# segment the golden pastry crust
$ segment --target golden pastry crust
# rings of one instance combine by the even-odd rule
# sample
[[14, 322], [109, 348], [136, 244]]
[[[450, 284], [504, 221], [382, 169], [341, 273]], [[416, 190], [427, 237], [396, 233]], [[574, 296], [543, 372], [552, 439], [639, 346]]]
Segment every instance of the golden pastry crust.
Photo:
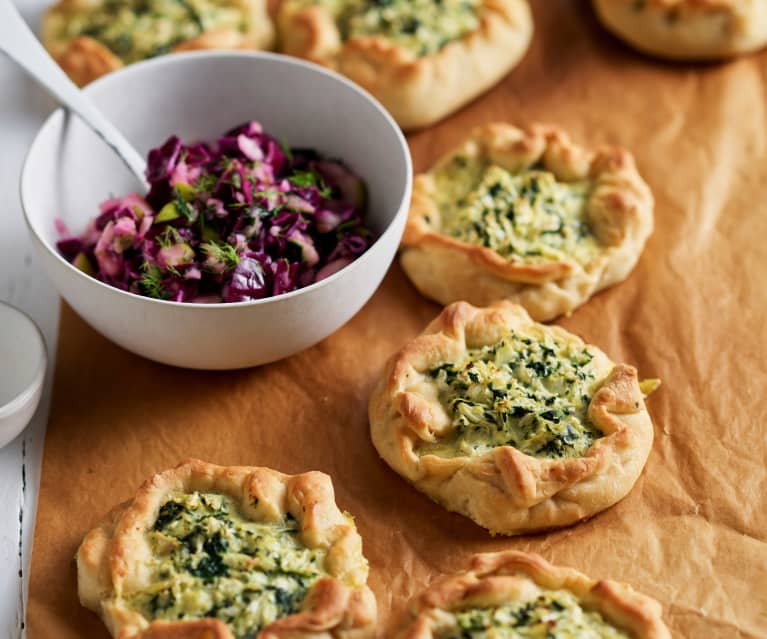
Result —
[[232, 631], [220, 620], [212, 618], [173, 622], [149, 620], [126, 603], [132, 593], [140, 592], [152, 582], [146, 561], [152, 554], [144, 533], [155, 524], [161, 506], [172, 493], [210, 492], [230, 496], [240, 506], [243, 516], [252, 521], [276, 523], [291, 514], [298, 523], [298, 534], [306, 548], [326, 551], [324, 566], [328, 576], [320, 578], [309, 590], [299, 612], [278, 619], [261, 630], [257, 639], [362, 639], [373, 636], [376, 617], [376, 600], [366, 584], [368, 568], [362, 553], [362, 543], [353, 521], [342, 513], [335, 504], [331, 479], [323, 473], [312, 472], [291, 476], [266, 468], [250, 467], [223, 467], [196, 460], [188, 460], [175, 468], [155, 475], [144, 483], [133, 500], [116, 508], [95, 528], [87, 534], [77, 552], [78, 590], [82, 605], [100, 614], [113, 636], [120, 639], [235, 639]]
[[605, 620], [628, 632], [636, 639], [671, 639], [671, 634], [662, 619], [662, 607], [656, 600], [635, 591], [627, 584], [609, 580], [597, 581], [571, 568], [552, 565], [537, 554], [514, 551], [478, 554], [471, 558], [468, 570], [439, 579], [410, 602], [407, 626], [398, 639], [433, 639], [440, 626], [441, 613], [458, 611], [470, 608], [492, 607], [527, 600], [541, 589], [570, 591], [586, 608], [599, 612]]
[[[83, 86], [108, 73], [125, 66], [124, 60], [96, 38], [89, 35], [81, 35], [74, 37], [67, 36], [67, 27], [72, 20], [81, 20], [83, 15], [97, 17], [104, 12], [105, 0], [59, 0], [43, 16], [41, 28], [41, 40], [51, 55], [77, 85]], [[266, 0], [219, 0], [221, 6], [239, 11], [248, 26], [243, 30], [228, 27], [214, 28], [180, 42], [173, 47], [172, 52], [206, 49], [269, 49], [274, 43], [274, 27], [267, 10]]]
[[496, 446], [483, 453], [447, 457], [419, 452], [419, 446], [440, 441], [453, 430], [451, 419], [439, 399], [435, 382], [427, 372], [443, 363], [459, 361], [468, 350], [496, 344], [513, 331], [519, 335], [548, 336], [567, 346], [585, 347], [581, 339], [557, 326], [546, 326], [533, 322], [522, 307], [502, 301], [481, 310], [461, 301], [446, 307], [421, 335], [408, 343], [390, 359], [368, 405], [372, 441], [381, 456], [393, 469], [447, 509], [465, 515], [495, 534], [514, 535], [569, 525], [589, 517], [613, 505], [628, 494], [641, 473], [652, 446], [653, 427], [633, 366], [614, 364], [596, 347], [587, 345], [594, 364], [596, 386], [585, 417], [602, 432], [581, 457], [532, 457], [509, 445]]
[[461, 38], [449, 43], [434, 54], [418, 57], [392, 40], [379, 36], [355, 37], [343, 41], [339, 28], [329, 11], [321, 6], [305, 6], [293, 0], [285, 0], [279, 9], [277, 22], [280, 47], [283, 52], [305, 58], [337, 70], [362, 86], [379, 99], [404, 130], [411, 130], [428, 126], [447, 116], [494, 85], [517, 64], [527, 50], [532, 37], [533, 23], [527, 0], [481, 0], [478, 13], [479, 27]]
[[[402, 242], [401, 261], [404, 270], [421, 293], [443, 304], [464, 300], [477, 305], [485, 305], [504, 298], [522, 305], [537, 321], [546, 321], [573, 310], [598, 291], [624, 280], [634, 267], [653, 228], [653, 195], [638, 172], [632, 155], [623, 149], [609, 148], [592, 152], [575, 145], [562, 130], [552, 126], [534, 125], [523, 130], [502, 122], [476, 128], [464, 144], [440, 160], [430, 171], [415, 177], [410, 212]], [[459, 156], [499, 166], [513, 173], [541, 166], [563, 182], [588, 180], [593, 184], [585, 206], [585, 214], [601, 249], [587, 264], [581, 264], [574, 259], [532, 263], [519, 258], [507, 259], [490, 248], [451, 237], [442, 232], [441, 215], [437, 200], [436, 174]]]
[[712, 60], [729, 58], [759, 49], [767, 45], [767, 5], [761, 0], [592, 0], [598, 17], [606, 28], [635, 48], [650, 55], [675, 60]]

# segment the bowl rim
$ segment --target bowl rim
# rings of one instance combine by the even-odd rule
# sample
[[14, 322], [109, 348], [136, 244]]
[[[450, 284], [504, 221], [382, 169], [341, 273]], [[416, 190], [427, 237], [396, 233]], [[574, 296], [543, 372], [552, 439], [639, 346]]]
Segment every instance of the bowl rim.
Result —
[[17, 393], [8, 401], [0, 405], [0, 426], [2, 426], [2, 421], [12, 417], [24, 409], [40, 389], [44, 381], [47, 367], [48, 355], [46, 342], [41, 329], [29, 314], [7, 302], [0, 301], [0, 306], [4, 307], [14, 313], [32, 327], [41, 347], [40, 357], [31, 380]]
[[24, 195], [29, 172], [30, 157], [38, 145], [42, 135], [58, 115], [72, 117], [62, 105], [49, 114], [33, 138], [23, 160], [19, 181], [19, 196], [25, 223], [31, 235], [57, 260], [77, 276], [101, 287], [112, 294], [167, 307], [218, 310], [225, 308], [239, 308], [264, 305], [288, 299], [329, 286], [350, 271], [369, 261], [369, 256], [384, 238], [391, 235], [398, 219], [408, 213], [412, 193], [413, 181], [413, 165], [408, 143], [400, 127], [380, 102], [367, 91], [341, 74], [309, 61], [282, 54], [264, 51], [208, 50], [175, 53], [137, 62], [102, 76], [82, 89], [88, 95], [96, 88], [132, 73], [139, 73], [148, 66], [172, 65], [193, 58], [235, 58], [264, 59], [291, 66], [300, 67], [325, 76], [344, 85], [372, 105], [390, 126], [404, 155], [405, 163], [405, 186], [400, 206], [391, 221], [364, 253], [349, 264], [322, 280], [288, 292], [255, 300], [236, 302], [201, 303], [164, 300], [140, 295], [114, 287], [82, 272], [69, 262], [38, 233], [31, 221]]

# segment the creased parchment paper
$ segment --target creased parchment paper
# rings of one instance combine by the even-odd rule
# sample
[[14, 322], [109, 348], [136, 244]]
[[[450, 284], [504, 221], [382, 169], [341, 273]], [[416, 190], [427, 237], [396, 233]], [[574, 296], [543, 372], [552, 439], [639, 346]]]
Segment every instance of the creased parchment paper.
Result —
[[281, 362], [245, 372], [207, 373], [166, 368], [125, 352], [92, 331], [67, 308], [63, 311], [53, 407], [47, 436], [34, 546], [28, 618], [29, 639], [102, 639], [108, 636], [97, 617], [78, 605], [73, 555], [82, 536], [112, 506], [132, 496], [143, 479], [192, 455], [220, 464], [266, 465], [291, 473], [317, 469], [332, 475], [339, 504], [355, 516], [371, 566], [370, 581], [378, 599], [382, 637], [391, 637], [408, 598], [441, 573], [460, 568], [472, 552], [512, 548], [539, 552], [553, 562], [573, 566], [593, 576], [623, 580], [660, 600], [675, 636], [693, 638], [767, 637], [767, 167], [767, 53], [714, 66], [671, 66], [638, 56], [601, 31], [584, 1], [542, 0], [534, 3], [537, 33], [529, 56], [500, 86], [454, 117], [410, 138], [417, 170], [424, 170], [475, 125], [495, 120], [559, 122], [583, 145], [620, 144], [632, 150], [656, 197], [656, 230], [630, 280], [595, 297], [561, 324], [604, 349], [615, 361], [635, 364], [643, 377], [662, 377], [664, 385], [647, 401], [656, 426], [656, 442], [643, 475], [627, 499], [587, 522], [552, 534], [493, 539], [483, 529], [429, 501], [380, 461], [368, 437], [367, 399], [386, 358], [437, 314], [440, 308], [420, 297], [395, 264], [378, 293], [349, 324], [312, 349]]

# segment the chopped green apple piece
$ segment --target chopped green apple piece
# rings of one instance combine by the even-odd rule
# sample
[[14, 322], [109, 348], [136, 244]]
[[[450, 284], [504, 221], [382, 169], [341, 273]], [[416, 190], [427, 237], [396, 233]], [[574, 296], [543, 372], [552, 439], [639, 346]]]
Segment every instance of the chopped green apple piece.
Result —
[[177, 207], [175, 202], [171, 201], [162, 207], [162, 208], [155, 219], [155, 223], [159, 223], [168, 222], [176, 219], [180, 217], [180, 214]]
[[90, 276], [95, 276], [96, 270], [94, 266], [91, 261], [85, 253], [81, 252], [80, 251], [74, 259], [72, 263], [77, 269]]

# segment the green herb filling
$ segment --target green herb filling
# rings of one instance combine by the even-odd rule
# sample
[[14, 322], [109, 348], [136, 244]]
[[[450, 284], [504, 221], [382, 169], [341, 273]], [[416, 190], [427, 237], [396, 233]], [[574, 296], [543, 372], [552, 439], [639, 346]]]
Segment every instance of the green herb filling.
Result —
[[419, 57], [435, 54], [448, 44], [478, 29], [480, 23], [478, 13], [482, 0], [296, 0], [302, 4], [319, 4], [331, 11], [340, 29], [343, 40], [377, 35], [392, 41]]
[[528, 170], [515, 174], [497, 165], [482, 165], [459, 156], [436, 176], [438, 201], [442, 216], [442, 232], [465, 242], [487, 247], [509, 260], [536, 263], [551, 261], [576, 261], [581, 264], [587, 264], [597, 255], [600, 246], [587, 220], [586, 206], [590, 190], [590, 182], [560, 182], [551, 172], [544, 170]]
[[512, 332], [496, 345], [469, 350], [461, 361], [445, 363], [431, 369], [428, 374], [437, 384], [439, 398], [452, 420], [453, 430], [435, 443], [422, 444], [419, 454], [433, 454], [444, 457], [467, 456], [482, 454], [496, 447], [509, 445], [528, 455], [540, 458], [582, 457], [602, 433], [586, 419], [588, 404], [598, 385], [592, 353], [585, 347], [563, 343], [546, 334], [539, 339]]
[[247, 30], [247, 17], [239, 7], [215, 0], [106, 0], [96, 11], [90, 7], [86, 10], [79, 8], [70, 12], [62, 36], [70, 40], [80, 36], [90, 36], [105, 46], [125, 63], [131, 63], [170, 52], [177, 45], [210, 30], [222, 28], [231, 28], [242, 31]]
[[468, 609], [454, 614], [454, 620], [450, 627], [436, 634], [437, 639], [630, 639], [630, 635], [610, 624], [599, 612], [584, 609], [576, 597], [568, 591], [543, 591], [536, 599], [497, 607]]
[[149, 619], [175, 620], [214, 617], [226, 623], [237, 639], [253, 639], [262, 628], [280, 618], [298, 611], [310, 587], [324, 574], [324, 551], [307, 549], [299, 539], [297, 522], [290, 517], [278, 524], [253, 522], [243, 519], [233, 499], [222, 495], [206, 493], [174, 494], [161, 508], [154, 526], [145, 535], [153, 553], [148, 566], [152, 574], [152, 587], [131, 596], [130, 605]]

